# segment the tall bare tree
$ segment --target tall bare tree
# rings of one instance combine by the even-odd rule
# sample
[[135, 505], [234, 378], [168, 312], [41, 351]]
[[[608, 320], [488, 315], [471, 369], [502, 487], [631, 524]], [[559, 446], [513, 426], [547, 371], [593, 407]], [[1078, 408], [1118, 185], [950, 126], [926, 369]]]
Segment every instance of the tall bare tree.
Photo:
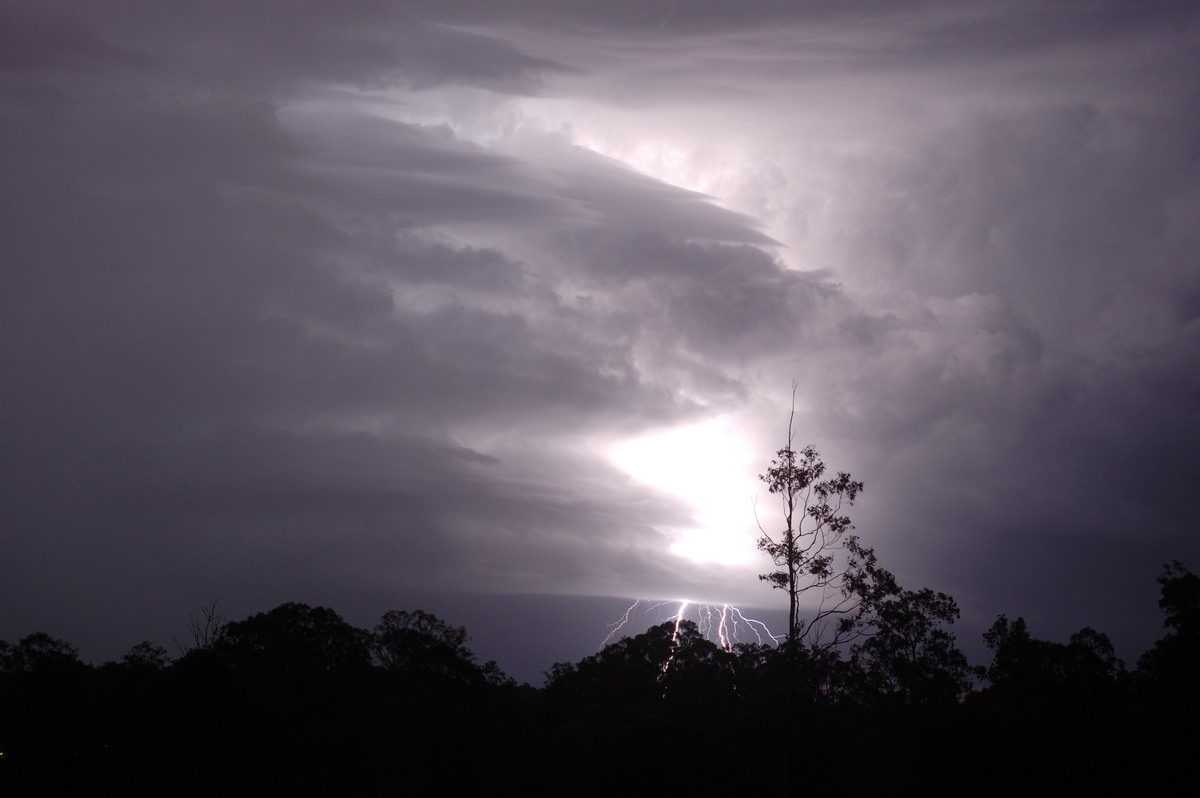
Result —
[[[794, 444], [794, 385], [793, 406], [789, 419], [786, 446], [778, 450], [765, 474], [759, 475], [771, 493], [780, 497], [784, 526], [776, 532], [767, 532], [760, 521], [758, 548], [768, 554], [778, 569], [759, 577], [787, 593], [790, 602], [786, 649], [793, 654], [806, 645], [827, 649], [850, 639], [858, 631], [865, 604], [872, 594], [895, 587], [890, 574], [877, 567], [873, 551], [859, 544], [846, 510], [863, 490], [863, 483], [840, 471], [834, 478], [825, 478], [826, 466], [812, 444], [797, 451]], [[802, 606], [811, 597], [813, 606], [806, 618]]]

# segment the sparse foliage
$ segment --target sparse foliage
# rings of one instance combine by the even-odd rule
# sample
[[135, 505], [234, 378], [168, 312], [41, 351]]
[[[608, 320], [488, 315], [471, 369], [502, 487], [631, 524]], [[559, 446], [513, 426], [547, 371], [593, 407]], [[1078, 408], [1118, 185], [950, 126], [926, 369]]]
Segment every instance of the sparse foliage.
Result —
[[217, 600], [213, 599], [206, 605], [202, 605], [200, 609], [200, 617], [189, 615], [189, 626], [192, 639], [192, 645], [187, 647], [174, 640], [182, 656], [192, 651], [205, 651], [211, 649], [221, 638], [225, 630], [225, 624], [222, 617], [217, 611]]
[[[797, 451], [794, 446], [794, 406], [789, 420], [786, 446], [779, 450], [765, 474], [759, 475], [770, 493], [780, 498], [784, 524], [777, 533], [764, 530], [756, 545], [769, 556], [778, 569], [759, 577], [789, 595], [789, 615], [786, 647], [793, 652], [804, 644], [828, 648], [846, 641], [856, 633], [865, 596], [882, 588], [887, 591], [891, 576], [877, 566], [873, 551], [860, 545], [845, 509], [852, 506], [864, 485], [843, 471], [832, 478], [825, 478], [826, 466], [816, 449], [810, 445]], [[807, 596], [815, 597], [816, 608], [810, 619], [801, 618], [801, 600]]]

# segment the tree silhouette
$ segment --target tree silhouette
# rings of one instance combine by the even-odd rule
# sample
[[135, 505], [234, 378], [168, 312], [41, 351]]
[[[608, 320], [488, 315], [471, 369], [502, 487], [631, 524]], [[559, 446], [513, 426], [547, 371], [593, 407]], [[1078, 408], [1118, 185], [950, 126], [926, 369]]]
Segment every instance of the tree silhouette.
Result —
[[[436, 616], [420, 610], [412, 611], [391, 610], [385, 613], [374, 630], [370, 640], [370, 650], [375, 663], [384, 670], [417, 678], [430, 678], [470, 683], [485, 681], [485, 674], [475, 662], [475, 656], [465, 645], [468, 639], [465, 628], [451, 626]], [[493, 662], [488, 664], [489, 670], [499, 674], [500, 681], [505, 678]]]
[[238, 669], [265, 674], [287, 675], [292, 674], [343, 673], [365, 670], [369, 664], [366, 633], [349, 625], [333, 610], [290, 601], [273, 609], [226, 625], [222, 635], [213, 647], [221, 658]]
[[[758, 548], [768, 554], [778, 569], [759, 578], [788, 593], [789, 615], [785, 648], [794, 653], [804, 643], [827, 648], [843, 643], [856, 633], [864, 597], [876, 589], [875, 582], [887, 574], [877, 568], [874, 552], [860, 544], [843, 509], [852, 505], [864, 486], [843, 471], [830, 479], [823, 479], [827, 468], [813, 445], [796, 451], [793, 432], [795, 387], [793, 383], [793, 407], [789, 419], [786, 446], [779, 450], [765, 474], [759, 475], [770, 493], [780, 497], [784, 524], [780, 531], [771, 534], [760, 525]], [[807, 595], [817, 596], [817, 607], [810, 619], [801, 618], [801, 599]]]
[[79, 658], [79, 652], [76, 647], [65, 641], [53, 637], [43, 632], [35, 632], [20, 639], [16, 645], [0, 647], [0, 670], [11, 673], [54, 674], [72, 673], [87, 667]]
[[952, 597], [926, 588], [918, 591], [904, 590], [874, 605], [871, 611], [871, 622], [874, 630], [863, 643], [856, 645], [851, 657], [851, 664], [864, 678], [866, 696], [897, 695], [906, 703], [945, 703], [953, 701], [969, 687], [970, 667], [964, 654], [957, 648], [954, 635], [943, 627], [959, 619], [959, 608]]
[[1196, 675], [1200, 670], [1200, 576], [1190, 571], [1178, 560], [1164, 566], [1163, 572], [1158, 578], [1161, 594], [1158, 604], [1164, 616], [1163, 625], [1169, 629], [1168, 634], [1156, 642], [1152, 648], [1143, 654], [1138, 663], [1139, 671], [1160, 687], [1189, 695], [1194, 699], [1200, 698], [1200, 687], [1196, 686]]
[[619, 718], [641, 717], [671, 709], [699, 710], [723, 703], [733, 694], [737, 655], [721, 649], [703, 636], [693, 620], [663, 622], [633, 637], [624, 637], [576, 664], [558, 663], [549, 672], [546, 693], [554, 702], [619, 725]]
[[1191, 572], [1178, 560], [1164, 566], [1164, 570], [1158, 579], [1161, 591], [1159, 606], [1164, 615], [1164, 626], [1171, 628], [1176, 634], [1189, 635], [1200, 635], [1200, 575]]
[[122, 658], [120, 663], [123, 667], [144, 670], [160, 670], [170, 665], [170, 658], [165, 648], [155, 645], [149, 641], [144, 641], [133, 646]]
[[181, 655], [186, 655], [192, 652], [209, 650], [220, 640], [224, 632], [225, 626], [223, 618], [217, 611], [217, 600], [213, 599], [206, 605], [201, 606], [199, 619], [194, 615], [189, 615], [189, 628], [192, 639], [192, 646], [185, 646], [175, 639], [175, 643]]
[[989, 694], [1017, 704], [1054, 703], [1092, 699], [1099, 692], [1110, 690], [1124, 669], [1123, 663], [1116, 658], [1112, 643], [1106, 635], [1087, 627], [1072, 635], [1068, 643], [1063, 644], [1031, 637], [1023, 617], [1011, 622], [1002, 614], [984, 634], [985, 643], [993, 652], [993, 662], [985, 671], [992, 684]]

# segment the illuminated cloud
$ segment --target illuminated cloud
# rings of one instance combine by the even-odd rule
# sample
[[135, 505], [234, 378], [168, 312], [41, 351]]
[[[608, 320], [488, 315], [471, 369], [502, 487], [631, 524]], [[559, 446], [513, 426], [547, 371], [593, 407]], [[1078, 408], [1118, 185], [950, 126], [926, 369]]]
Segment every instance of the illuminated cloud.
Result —
[[[755, 474], [781, 444], [793, 378], [801, 438], [867, 483], [857, 526], [907, 585], [949, 591], [982, 628], [999, 612], [1045, 618], [1039, 629], [1098, 627], [1141, 646], [1154, 634], [1153, 577], [1162, 560], [1194, 557], [1200, 344], [1200, 175], [1197, 171], [1196, 14], [1183, 4], [912, 4], [864, 3], [851, 17], [840, 4], [580, 2], [575, 3], [319, 2], [262, 5], [213, 2], [6, 4], [0, 29], [2, 219], [1, 329], [4, 638], [43, 628], [112, 656], [217, 594], [245, 614], [285, 600], [334, 603], [350, 617], [378, 615], [395, 591], [423, 589], [773, 602], [744, 553], [754, 536]], [[735, 487], [717, 505], [697, 499], [713, 474]]]

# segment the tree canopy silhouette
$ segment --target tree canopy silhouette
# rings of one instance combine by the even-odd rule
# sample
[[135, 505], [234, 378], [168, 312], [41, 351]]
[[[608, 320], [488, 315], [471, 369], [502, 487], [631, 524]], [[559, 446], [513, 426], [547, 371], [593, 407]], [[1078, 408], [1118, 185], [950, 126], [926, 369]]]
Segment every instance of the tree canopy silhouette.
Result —
[[873, 630], [865, 641], [855, 646], [850, 661], [863, 680], [862, 691], [866, 697], [886, 695], [896, 696], [907, 703], [953, 703], [968, 687], [971, 670], [965, 655], [957, 648], [954, 635], [945, 627], [958, 619], [960, 610], [952, 597], [926, 588], [918, 591], [900, 590], [872, 605], [870, 621]]
[[435, 616], [420, 610], [412, 611], [393, 610], [384, 614], [370, 638], [370, 650], [375, 663], [384, 670], [414, 678], [446, 680], [467, 683], [479, 683], [485, 681], [499, 684], [511, 682], [493, 661], [478, 666], [475, 656], [466, 646], [468, 636], [465, 628], [451, 626]]
[[290, 601], [273, 609], [226, 625], [215, 646], [218, 655], [236, 668], [254, 672], [283, 675], [292, 674], [346, 673], [364, 670], [369, 664], [367, 633], [348, 624], [333, 610]]
[[1194, 700], [1200, 698], [1200, 687], [1196, 682], [1196, 675], [1200, 670], [1200, 576], [1192, 572], [1177, 560], [1164, 566], [1163, 572], [1158, 578], [1161, 594], [1158, 604], [1163, 614], [1163, 625], [1170, 631], [1139, 659], [1139, 671], [1161, 689], [1188, 695]]

